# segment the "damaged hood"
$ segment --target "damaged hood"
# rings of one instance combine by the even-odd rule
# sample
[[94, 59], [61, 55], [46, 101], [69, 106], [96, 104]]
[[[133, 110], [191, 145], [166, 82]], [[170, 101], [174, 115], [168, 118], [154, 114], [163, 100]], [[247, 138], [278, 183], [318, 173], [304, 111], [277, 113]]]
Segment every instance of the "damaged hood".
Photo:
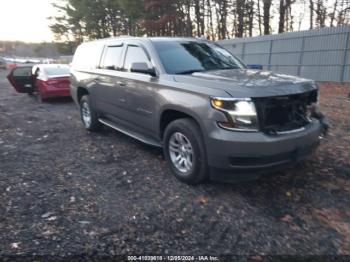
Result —
[[238, 98], [245, 97], [255, 97], [278, 96], [302, 93], [316, 89], [317, 87], [314, 81], [297, 77], [265, 71], [244, 69], [235, 69], [231, 70], [218, 70], [194, 73], [190, 75], [175, 75], [174, 80], [178, 82], [215, 89], [222, 90], [229, 94], [230, 96]]

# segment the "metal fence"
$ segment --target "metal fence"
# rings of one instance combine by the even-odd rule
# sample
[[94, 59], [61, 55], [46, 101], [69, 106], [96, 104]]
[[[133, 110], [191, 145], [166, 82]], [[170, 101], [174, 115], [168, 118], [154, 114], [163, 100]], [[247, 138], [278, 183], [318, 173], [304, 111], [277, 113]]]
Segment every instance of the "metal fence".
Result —
[[273, 35], [233, 39], [218, 41], [218, 43], [243, 60], [247, 64], [258, 64], [262, 65], [264, 69], [286, 74], [295, 75], [320, 81], [350, 82], [350, 26], [344, 26], [340, 27], [326, 28]]

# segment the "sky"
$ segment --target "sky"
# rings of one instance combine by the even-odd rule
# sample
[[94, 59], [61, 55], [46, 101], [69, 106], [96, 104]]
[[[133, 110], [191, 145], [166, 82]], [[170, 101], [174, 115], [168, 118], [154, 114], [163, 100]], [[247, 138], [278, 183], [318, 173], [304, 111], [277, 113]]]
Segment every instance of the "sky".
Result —
[[51, 32], [49, 26], [49, 20], [46, 18], [55, 14], [55, 9], [51, 6], [52, 0], [0, 0], [0, 40], [17, 40], [27, 42], [44, 42], [42, 41], [50, 42], [54, 40], [53, 34]]

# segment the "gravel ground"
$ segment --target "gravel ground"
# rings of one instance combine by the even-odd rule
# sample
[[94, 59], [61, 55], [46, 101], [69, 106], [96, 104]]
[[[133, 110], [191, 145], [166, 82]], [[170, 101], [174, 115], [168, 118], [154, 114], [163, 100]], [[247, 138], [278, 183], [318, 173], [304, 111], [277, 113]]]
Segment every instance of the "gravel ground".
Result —
[[77, 108], [70, 99], [56, 99], [40, 105], [34, 97], [23, 94], [16, 94], [5, 78], [5, 70], [0, 72], [0, 255], [66, 255], [89, 254], [96, 255], [129, 254], [213, 255], [226, 254], [245, 255], [323, 255], [350, 254], [350, 97], [350, 86], [325, 84], [321, 88], [321, 104], [332, 125], [328, 138], [324, 140], [317, 152], [305, 163], [281, 173], [273, 174], [255, 181], [236, 184], [223, 184], [210, 182], [194, 187], [179, 182], [171, 174], [159, 149], [149, 147], [113, 130], [106, 128], [99, 134], [86, 132], [81, 124]]

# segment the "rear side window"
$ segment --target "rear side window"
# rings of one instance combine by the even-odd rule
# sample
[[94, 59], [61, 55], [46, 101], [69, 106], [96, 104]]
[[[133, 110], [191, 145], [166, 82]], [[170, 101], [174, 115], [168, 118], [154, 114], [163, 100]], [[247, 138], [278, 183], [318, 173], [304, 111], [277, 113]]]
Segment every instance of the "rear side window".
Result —
[[48, 68], [44, 68], [44, 72], [49, 76], [56, 75], [69, 75], [69, 67], [46, 67]]
[[87, 44], [83, 44], [79, 46], [75, 53], [72, 64], [72, 67], [76, 69], [85, 70], [89, 70], [97, 68], [98, 64], [99, 64], [103, 46], [93, 43], [89, 43]]
[[150, 67], [150, 62], [145, 52], [141, 47], [135, 46], [128, 46], [125, 59], [124, 65], [124, 69], [128, 70], [129, 72], [132, 63], [138, 62], [144, 62], [148, 64]]
[[122, 45], [118, 46], [111, 46], [107, 47], [103, 60], [100, 66], [105, 69], [118, 69], [116, 68], [120, 67], [120, 61], [122, 53]]

